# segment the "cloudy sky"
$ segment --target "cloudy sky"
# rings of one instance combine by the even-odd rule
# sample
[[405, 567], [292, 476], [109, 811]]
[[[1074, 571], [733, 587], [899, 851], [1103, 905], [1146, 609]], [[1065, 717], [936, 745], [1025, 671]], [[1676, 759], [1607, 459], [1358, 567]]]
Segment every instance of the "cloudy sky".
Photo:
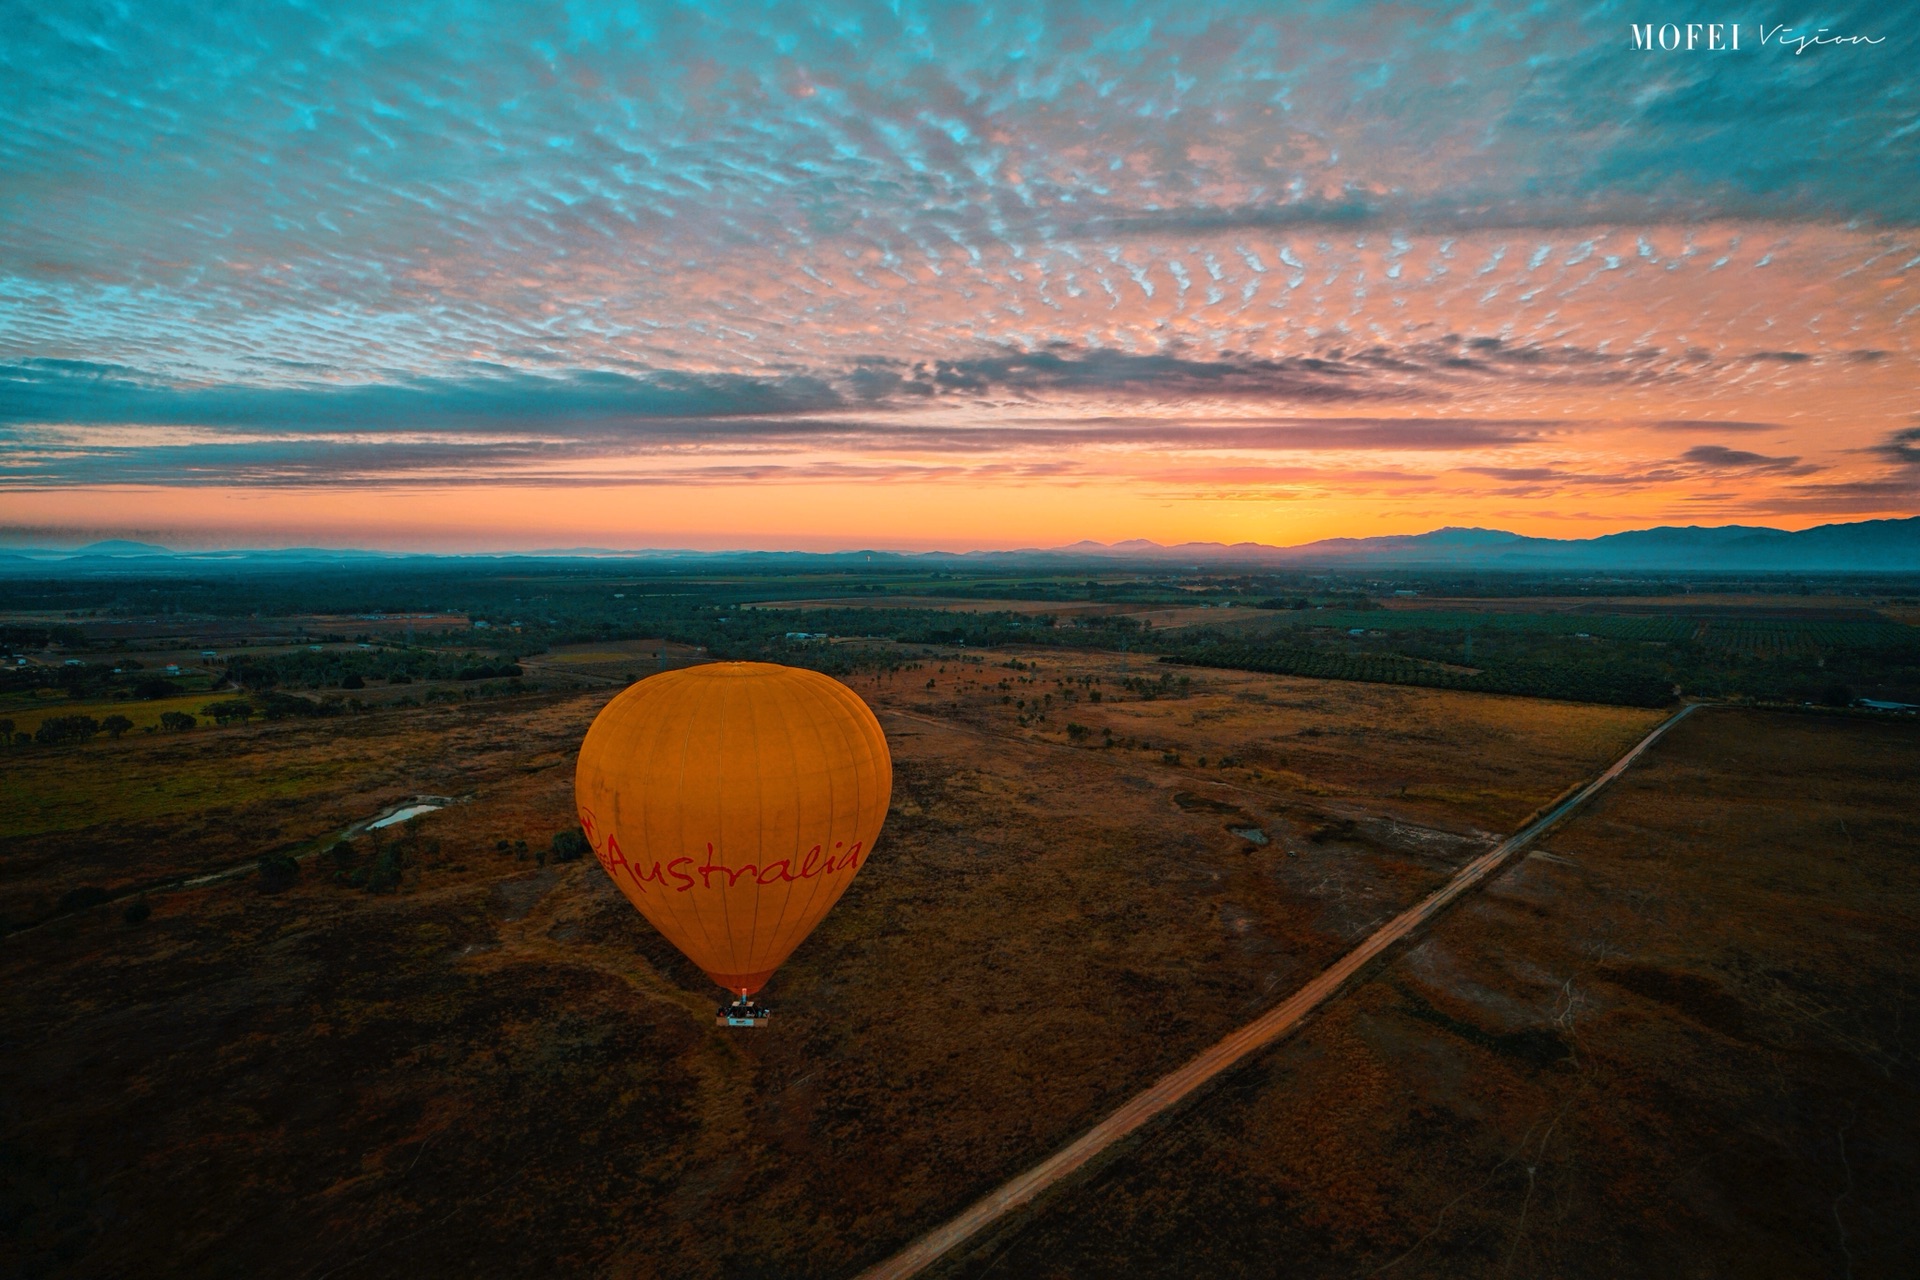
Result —
[[991, 547], [1137, 538], [1284, 542], [1474, 525], [1575, 537], [1656, 523], [1804, 525], [1920, 512], [1920, 28], [1877, 3], [1738, 12], [1740, 51], [1635, 51], [1630, 24], [1657, 15], [1643, 5], [1518, 3], [808, 4], [124, 3], [16, 6], [0, 30], [0, 540], [44, 544], [125, 535], [189, 546], [312, 544], [468, 549], [574, 546]]

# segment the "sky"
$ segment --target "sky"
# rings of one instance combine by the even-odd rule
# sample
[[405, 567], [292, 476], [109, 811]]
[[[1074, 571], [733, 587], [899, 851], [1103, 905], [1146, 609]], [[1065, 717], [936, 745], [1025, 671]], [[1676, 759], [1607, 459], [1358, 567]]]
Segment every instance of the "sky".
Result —
[[1466, 525], [1569, 538], [1659, 524], [1808, 525], [1920, 513], [1920, 24], [1886, 4], [1736, 10], [1740, 50], [1635, 49], [1632, 25], [1662, 14], [1615, 2], [810, 4], [82, 3], [12, 6], [0, 30], [0, 543], [57, 545], [124, 536], [184, 547], [322, 545], [453, 551], [578, 547], [989, 548], [1126, 540], [1293, 543]]

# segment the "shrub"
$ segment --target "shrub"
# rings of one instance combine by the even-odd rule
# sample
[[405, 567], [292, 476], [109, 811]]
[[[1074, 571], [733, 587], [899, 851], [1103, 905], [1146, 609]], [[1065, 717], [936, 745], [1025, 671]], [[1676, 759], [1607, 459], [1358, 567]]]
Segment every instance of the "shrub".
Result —
[[290, 718], [305, 718], [322, 717], [337, 714], [337, 710], [322, 703], [317, 703], [301, 697], [277, 692], [268, 692], [262, 698], [265, 719], [275, 721]]
[[123, 920], [130, 925], [139, 925], [149, 919], [152, 913], [152, 909], [145, 895], [141, 895], [128, 905], [123, 912]]
[[580, 860], [590, 851], [589, 843], [581, 830], [576, 827], [559, 832], [553, 836], [550, 845], [550, 851], [553, 861], [562, 863]]
[[278, 892], [291, 887], [299, 876], [299, 863], [290, 855], [283, 853], [270, 853], [262, 856], [258, 863], [260, 883], [263, 892]]
[[392, 892], [398, 889], [404, 867], [404, 858], [400, 849], [396, 846], [382, 851], [376, 859], [366, 878], [365, 887], [369, 892]]
[[110, 737], [116, 740], [132, 729], [134, 725], [130, 719], [122, 715], [115, 714], [107, 717], [102, 721], [101, 727]]
[[193, 729], [198, 722], [192, 714], [176, 711], [163, 712], [160, 718], [160, 727], [169, 732], [183, 732]]
[[1070, 740], [1077, 743], [1085, 739], [1091, 732], [1087, 726], [1077, 723], [1069, 723], [1066, 727], [1066, 731]]
[[99, 722], [85, 715], [67, 715], [50, 717], [43, 721], [35, 735], [35, 740], [44, 745], [55, 745], [70, 742], [84, 742], [96, 734], [102, 727]]
[[254, 714], [254, 708], [251, 702], [245, 699], [231, 699], [208, 704], [202, 708], [202, 714], [211, 717], [218, 725], [225, 725], [236, 720], [244, 722]]
[[328, 850], [328, 856], [336, 868], [343, 871], [351, 868], [357, 861], [357, 850], [350, 841], [343, 839], [335, 842]]

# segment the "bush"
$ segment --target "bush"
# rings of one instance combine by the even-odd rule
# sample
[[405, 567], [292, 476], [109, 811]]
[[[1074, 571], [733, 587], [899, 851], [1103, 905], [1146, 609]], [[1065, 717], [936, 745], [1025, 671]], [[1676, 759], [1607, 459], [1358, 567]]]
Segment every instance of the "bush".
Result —
[[551, 857], [556, 862], [570, 862], [579, 860], [589, 853], [591, 846], [581, 830], [574, 828], [559, 832], [552, 837], [550, 848]]
[[1085, 739], [1091, 732], [1087, 726], [1077, 723], [1069, 723], [1066, 727], [1066, 731], [1070, 740], [1077, 743]]
[[112, 895], [106, 890], [96, 886], [80, 886], [68, 891], [60, 898], [56, 907], [56, 914], [66, 914], [81, 911], [108, 901]]
[[208, 704], [202, 708], [202, 714], [211, 717], [218, 725], [225, 725], [236, 720], [244, 722], [250, 719], [254, 713], [254, 708], [251, 702], [245, 699], [231, 699]]
[[290, 855], [283, 853], [270, 853], [262, 856], [258, 862], [260, 885], [263, 892], [278, 892], [293, 886], [299, 874], [299, 863]]
[[52, 716], [43, 721], [35, 735], [35, 740], [44, 745], [55, 745], [70, 742], [84, 742], [94, 736], [101, 728], [100, 723], [92, 718], [84, 715]]
[[350, 841], [343, 839], [335, 842], [326, 852], [336, 869], [344, 871], [352, 868], [357, 861], [357, 850]]
[[366, 878], [365, 887], [369, 892], [397, 892], [405, 864], [401, 849], [396, 846], [382, 851], [376, 859]]
[[139, 925], [149, 919], [152, 913], [152, 909], [145, 895], [141, 895], [126, 907], [123, 913], [123, 920], [130, 925]]
[[176, 711], [163, 712], [160, 718], [160, 727], [169, 732], [184, 732], [193, 729], [198, 722], [192, 714]]
[[115, 714], [107, 717], [102, 721], [101, 727], [110, 737], [116, 740], [132, 729], [134, 725], [130, 719], [122, 715]]
[[302, 697], [276, 692], [265, 693], [262, 699], [265, 718], [274, 721], [290, 718], [317, 718], [339, 714], [340, 708], [335, 705], [314, 702]]

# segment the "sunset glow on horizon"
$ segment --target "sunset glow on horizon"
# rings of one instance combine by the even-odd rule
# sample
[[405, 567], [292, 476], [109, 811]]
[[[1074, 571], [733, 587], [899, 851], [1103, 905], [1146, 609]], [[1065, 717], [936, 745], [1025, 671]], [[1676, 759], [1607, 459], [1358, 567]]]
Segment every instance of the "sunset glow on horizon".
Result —
[[21, 546], [128, 537], [183, 547], [317, 545], [443, 551], [565, 548], [986, 549], [1129, 540], [1290, 543], [1471, 525], [1568, 538], [1660, 524], [1807, 526], [1919, 512], [1920, 114], [1910, 74], [1920, 37], [1863, 4], [1823, 11], [1823, 24], [1885, 43], [1703, 55], [1633, 51], [1623, 6], [1547, 15], [1514, 4], [1231, 6], [583, 6], [563, 12], [450, 4], [270, 8], [209, 23], [189, 8], [35, 14], [0, 38], [0, 541]]

